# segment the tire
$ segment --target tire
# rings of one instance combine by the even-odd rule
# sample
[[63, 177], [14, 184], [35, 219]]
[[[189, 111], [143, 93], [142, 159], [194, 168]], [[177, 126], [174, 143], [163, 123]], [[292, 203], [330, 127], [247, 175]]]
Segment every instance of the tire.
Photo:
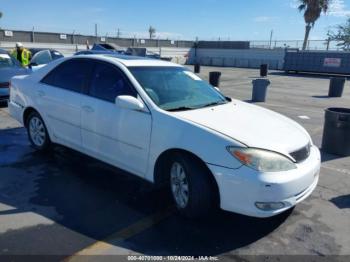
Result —
[[34, 111], [29, 114], [29, 115], [26, 120], [26, 126], [29, 140], [34, 148], [39, 151], [45, 151], [50, 148], [51, 142], [47, 129], [43, 120], [39, 114]]
[[168, 173], [170, 178], [169, 180], [169, 184], [172, 197], [179, 212], [186, 217], [194, 219], [199, 218], [213, 210], [215, 199], [214, 188], [211, 179], [211, 175], [205, 166], [195, 158], [189, 155], [183, 154], [174, 154], [169, 162]]

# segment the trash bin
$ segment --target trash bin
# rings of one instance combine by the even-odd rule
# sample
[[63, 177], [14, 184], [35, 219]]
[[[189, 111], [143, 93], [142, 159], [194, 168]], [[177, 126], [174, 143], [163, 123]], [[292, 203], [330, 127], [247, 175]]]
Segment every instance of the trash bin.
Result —
[[196, 73], [200, 73], [200, 64], [195, 64], [194, 67], [194, 72]]
[[345, 77], [331, 77], [330, 80], [329, 92], [328, 96], [331, 97], [341, 97], [343, 92], [344, 86], [346, 79]]
[[209, 81], [212, 86], [219, 87], [220, 83], [221, 72], [210, 72], [209, 75]]
[[325, 152], [334, 154], [342, 156], [350, 156], [350, 108], [328, 108], [325, 112], [325, 119], [323, 135], [322, 144], [322, 150]]
[[268, 64], [261, 64], [260, 67], [260, 76], [262, 77], [266, 77], [268, 73]]
[[270, 84], [270, 81], [267, 79], [256, 79], [252, 81], [253, 86], [252, 99], [253, 102], [265, 102], [266, 100], [267, 88]]

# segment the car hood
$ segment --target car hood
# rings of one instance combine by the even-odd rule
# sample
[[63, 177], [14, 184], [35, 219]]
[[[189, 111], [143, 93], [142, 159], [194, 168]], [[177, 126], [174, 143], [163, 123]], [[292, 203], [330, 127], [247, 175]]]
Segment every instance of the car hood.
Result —
[[0, 82], [8, 82], [12, 79], [11, 78], [17, 75], [26, 75], [31, 73], [30, 69], [23, 68], [17, 67], [11, 67], [9, 68], [1, 68], [0, 71]]
[[304, 128], [292, 120], [279, 114], [267, 109], [237, 100], [233, 100], [232, 102], [222, 105], [194, 110], [175, 112], [176, 115], [182, 118], [216, 131], [250, 147], [260, 148], [275, 151], [284, 154], [288, 154], [297, 150], [307, 145], [312, 140]]

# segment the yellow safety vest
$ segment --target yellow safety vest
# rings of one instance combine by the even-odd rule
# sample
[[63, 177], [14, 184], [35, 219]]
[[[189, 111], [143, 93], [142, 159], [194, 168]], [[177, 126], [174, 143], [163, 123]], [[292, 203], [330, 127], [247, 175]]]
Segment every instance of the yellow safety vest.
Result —
[[[21, 62], [22, 66], [24, 66], [24, 67], [29, 65], [31, 57], [31, 52], [29, 50], [25, 49], [23, 49], [21, 56], [22, 61], [18, 61]], [[17, 59], [17, 49], [14, 49], [11, 53], [12, 56], [16, 59]]]

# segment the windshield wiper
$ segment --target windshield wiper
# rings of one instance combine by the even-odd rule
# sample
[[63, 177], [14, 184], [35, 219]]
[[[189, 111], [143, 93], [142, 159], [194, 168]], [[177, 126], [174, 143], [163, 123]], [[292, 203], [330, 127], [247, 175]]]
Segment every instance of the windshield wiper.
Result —
[[171, 112], [178, 111], [183, 111], [197, 109], [192, 107], [181, 106], [181, 107], [174, 108], [168, 109], [165, 110]]

